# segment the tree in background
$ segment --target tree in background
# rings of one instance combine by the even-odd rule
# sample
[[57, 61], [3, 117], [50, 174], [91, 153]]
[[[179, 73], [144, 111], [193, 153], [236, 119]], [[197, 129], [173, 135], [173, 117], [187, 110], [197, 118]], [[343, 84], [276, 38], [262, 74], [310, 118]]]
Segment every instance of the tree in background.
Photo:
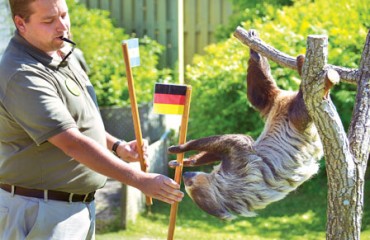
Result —
[[1, 21], [0, 30], [0, 59], [9, 41], [13, 34], [14, 29], [15, 29], [11, 16], [8, 0], [0, 0], [0, 23]]
[[[89, 75], [91, 81], [94, 86], [100, 106], [120, 106], [129, 104], [129, 98], [121, 45], [122, 40], [128, 39], [134, 37], [125, 33], [123, 29], [115, 26], [108, 11], [96, 9], [89, 9], [73, 0], [67, 0], [72, 25], [71, 30], [73, 38], [77, 45], [83, 52], [90, 70]], [[158, 81], [172, 81], [171, 73], [171, 69], [165, 69], [159, 70], [157, 67], [160, 54], [164, 51], [164, 47], [157, 42], [147, 37], [140, 38], [140, 47], [141, 65], [137, 68], [133, 68], [133, 73], [135, 76], [135, 84], [138, 103], [151, 102], [154, 83]]]

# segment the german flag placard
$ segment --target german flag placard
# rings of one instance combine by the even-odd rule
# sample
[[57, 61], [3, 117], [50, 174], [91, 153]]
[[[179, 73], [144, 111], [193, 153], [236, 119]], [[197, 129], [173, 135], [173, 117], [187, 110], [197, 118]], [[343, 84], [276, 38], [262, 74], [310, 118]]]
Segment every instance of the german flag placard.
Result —
[[154, 104], [153, 108], [155, 113], [160, 114], [175, 114], [179, 115], [183, 114], [184, 110], [184, 106], [186, 101], [186, 95], [187, 87], [186, 85], [166, 84], [156, 83], [155, 87], [154, 100]]

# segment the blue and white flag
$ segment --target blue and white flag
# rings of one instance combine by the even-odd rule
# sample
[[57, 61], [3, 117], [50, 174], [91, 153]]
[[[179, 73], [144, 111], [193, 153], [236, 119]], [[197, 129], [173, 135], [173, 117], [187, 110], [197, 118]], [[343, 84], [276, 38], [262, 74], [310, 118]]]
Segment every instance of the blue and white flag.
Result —
[[126, 43], [128, 47], [130, 62], [131, 67], [141, 66], [140, 65], [140, 60], [139, 47], [139, 43], [138, 38], [131, 38], [133, 39], [123, 40], [123, 43]]

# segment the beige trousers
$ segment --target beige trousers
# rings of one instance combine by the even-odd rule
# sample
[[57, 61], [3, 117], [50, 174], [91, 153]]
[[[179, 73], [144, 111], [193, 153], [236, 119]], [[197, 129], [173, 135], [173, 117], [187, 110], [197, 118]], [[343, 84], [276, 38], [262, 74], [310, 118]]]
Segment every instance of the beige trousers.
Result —
[[26, 197], [15, 195], [13, 196], [0, 188], [0, 239], [5, 240], [46, 240], [50, 239], [61, 240], [72, 240], [95, 239], [95, 205], [94, 201], [90, 203], [75, 202], [71, 203], [51, 200], [45, 201], [42, 199]]

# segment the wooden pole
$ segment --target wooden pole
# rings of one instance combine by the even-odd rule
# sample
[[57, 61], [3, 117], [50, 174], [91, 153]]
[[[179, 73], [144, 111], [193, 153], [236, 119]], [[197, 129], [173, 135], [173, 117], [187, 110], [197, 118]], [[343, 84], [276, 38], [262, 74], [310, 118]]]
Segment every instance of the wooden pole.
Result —
[[[191, 97], [191, 93], [192, 89], [191, 86], [187, 86], [186, 96], [186, 100], [183, 113], [182, 118], [180, 129], [179, 141], [179, 145], [184, 144], [186, 141], [186, 136], [187, 132], [188, 122], [190, 107]], [[178, 208], [178, 204], [177, 202], [171, 205], [170, 217], [170, 220], [167, 239], [169, 240], [173, 240], [176, 221], [177, 210]], [[184, 153], [179, 153], [181, 154], [177, 154], [177, 161], [179, 166], [175, 168], [175, 173], [174, 180], [179, 184], [181, 184], [181, 181], [183, 165]]]
[[[139, 155], [141, 170], [147, 173], [147, 169], [146, 165], [142, 148], [143, 144], [142, 135], [138, 110], [135, 91], [133, 76], [132, 74], [130, 61], [128, 47], [127, 43], [122, 43], [123, 54], [124, 58], [125, 65], [128, 84], [131, 107], [133, 120], [135, 135], [137, 143], [138, 148], [137, 150]], [[147, 196], [146, 197], [146, 205], [149, 206], [153, 204], [152, 202], [152, 198]]]

